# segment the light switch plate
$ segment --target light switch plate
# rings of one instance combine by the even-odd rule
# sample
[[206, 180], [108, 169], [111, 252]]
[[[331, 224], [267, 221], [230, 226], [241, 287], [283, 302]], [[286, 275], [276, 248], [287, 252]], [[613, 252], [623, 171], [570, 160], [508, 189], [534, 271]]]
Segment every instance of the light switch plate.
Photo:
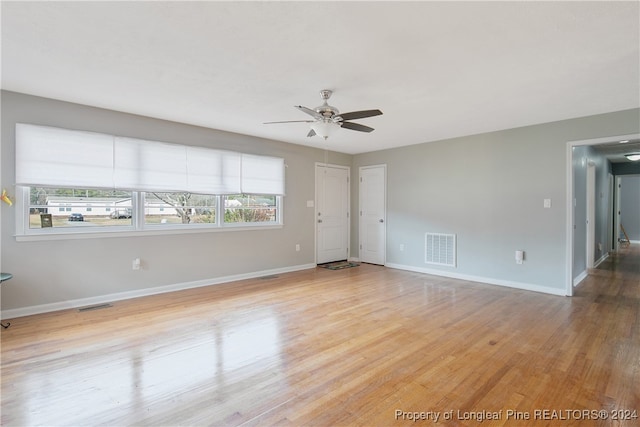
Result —
[[551, 208], [551, 199], [544, 199], [544, 208]]

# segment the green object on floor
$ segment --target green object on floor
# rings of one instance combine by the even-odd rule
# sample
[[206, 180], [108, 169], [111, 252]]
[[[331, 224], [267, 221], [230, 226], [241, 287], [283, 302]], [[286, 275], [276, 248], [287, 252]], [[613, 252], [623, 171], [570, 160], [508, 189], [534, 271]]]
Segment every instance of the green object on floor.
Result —
[[[14, 276], [10, 273], [8, 273], [0, 272], [0, 283], [8, 280], [12, 278]], [[0, 322], [0, 326], [1, 326], [5, 329], [9, 327], [10, 325], [9, 321], [5, 324]]]

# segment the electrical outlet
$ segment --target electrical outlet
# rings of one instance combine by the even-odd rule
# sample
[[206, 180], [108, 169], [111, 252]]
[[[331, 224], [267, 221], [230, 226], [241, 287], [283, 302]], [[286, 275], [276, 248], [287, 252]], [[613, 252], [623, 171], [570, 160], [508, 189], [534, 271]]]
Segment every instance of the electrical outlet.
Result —
[[296, 244], [295, 247], [295, 249], [298, 253], [301, 249], [300, 248], [300, 244]]
[[515, 251], [515, 256], [516, 264], [523, 264], [523, 262], [525, 255], [524, 251], [520, 250], [516, 250], [518, 251]]
[[401, 252], [404, 251], [404, 244], [400, 244], [399, 249]]
[[135, 270], [140, 270], [141, 264], [140, 258], [137, 258], [132, 261], [132, 269]]

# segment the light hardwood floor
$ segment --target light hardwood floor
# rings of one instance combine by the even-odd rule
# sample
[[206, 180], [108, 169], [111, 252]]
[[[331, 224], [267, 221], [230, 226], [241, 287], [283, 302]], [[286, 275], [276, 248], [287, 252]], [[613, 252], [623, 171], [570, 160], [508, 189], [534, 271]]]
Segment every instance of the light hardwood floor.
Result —
[[[340, 271], [317, 269], [118, 302], [112, 308], [83, 312], [72, 310], [13, 319], [10, 329], [2, 330], [2, 425], [150, 425], [222, 425], [335, 426], [432, 425], [436, 415], [438, 425], [457, 426], [501, 425], [514, 426], [640, 426], [640, 402], [640, 252], [636, 245], [593, 270], [571, 299], [366, 265]], [[428, 419], [413, 423], [411, 412]], [[499, 419], [477, 421], [490, 415]], [[597, 415], [609, 419], [589, 420]]]

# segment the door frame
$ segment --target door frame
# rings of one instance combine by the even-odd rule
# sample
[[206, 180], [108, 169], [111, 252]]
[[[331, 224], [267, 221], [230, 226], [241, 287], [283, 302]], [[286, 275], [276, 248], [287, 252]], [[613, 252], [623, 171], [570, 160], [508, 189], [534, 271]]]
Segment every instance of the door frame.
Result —
[[565, 296], [572, 296], [574, 287], [573, 282], [573, 271], [574, 243], [573, 222], [575, 207], [574, 208], [573, 171], [573, 148], [579, 146], [588, 146], [601, 144], [628, 139], [636, 139], [640, 138], [640, 132], [633, 134], [619, 135], [581, 140], [567, 141], [566, 146], [565, 173], [566, 171], [566, 192], [567, 196], [566, 201], [565, 233], [566, 237], [565, 282]]
[[318, 256], [318, 221], [317, 223], [318, 211], [317, 177], [318, 168], [322, 167], [329, 168], [343, 169], [347, 171], [348, 184], [347, 187], [347, 204], [348, 210], [347, 219], [347, 260], [351, 259], [351, 179], [351, 167], [342, 165], [333, 164], [322, 162], [315, 162], [314, 169], [314, 219], [313, 217], [314, 224], [314, 262], [317, 266]]
[[614, 251], [618, 252], [620, 248], [621, 218], [621, 177], [616, 175], [614, 184], [615, 186], [615, 191], [614, 195], [615, 199], [614, 210], [614, 226], [613, 230], [614, 246]]
[[586, 200], [587, 215], [586, 234], [586, 265], [587, 269], [593, 269], [595, 264], [596, 224], [595, 216], [596, 218], [596, 166], [593, 162], [589, 161], [587, 165]]
[[614, 233], [614, 221], [615, 197], [615, 178], [613, 174], [609, 172], [607, 179], [608, 179], [607, 183], [609, 190], [609, 197], [607, 201], [607, 218], [606, 222], [607, 226], [607, 242], [606, 249], [609, 254], [616, 249], [613, 239]]

